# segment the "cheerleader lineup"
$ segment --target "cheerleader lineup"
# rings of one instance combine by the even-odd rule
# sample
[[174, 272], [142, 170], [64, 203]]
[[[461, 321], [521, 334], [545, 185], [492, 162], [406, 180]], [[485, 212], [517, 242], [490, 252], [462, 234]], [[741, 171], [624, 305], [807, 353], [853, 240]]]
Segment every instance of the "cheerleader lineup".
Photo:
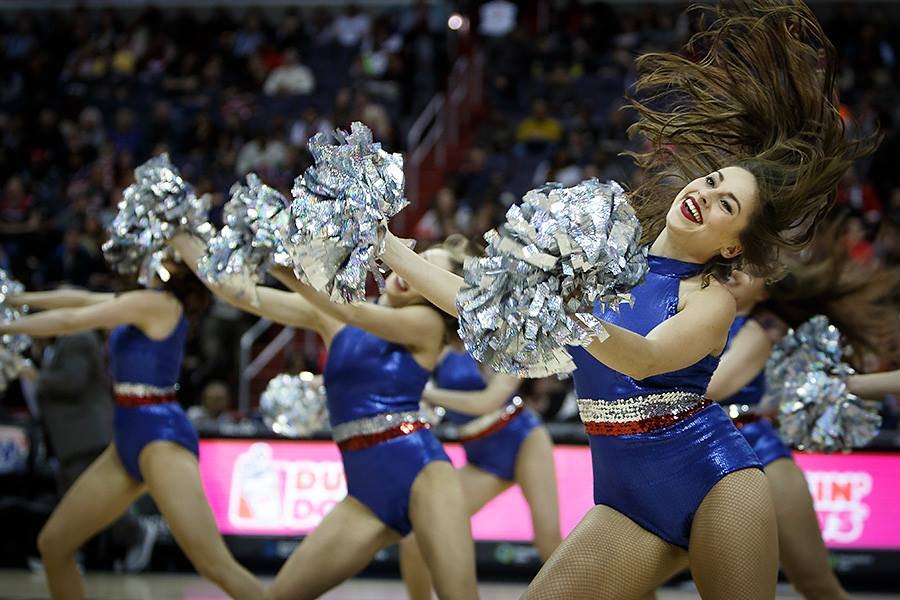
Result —
[[[91, 329], [111, 329], [109, 345], [116, 404], [114, 441], [64, 496], [37, 538], [52, 598], [80, 599], [85, 596], [75, 557], [78, 547], [118, 518], [140, 495], [150, 494], [196, 571], [236, 599], [313, 599], [362, 571], [382, 548], [399, 543], [402, 573], [410, 598], [472, 599], [478, 597], [470, 516], [510, 486], [519, 486], [529, 506], [536, 548], [544, 564], [522, 597], [530, 599], [646, 598], [671, 577], [688, 569], [703, 599], [773, 599], [779, 566], [804, 598], [848, 598], [831, 570], [805, 479], [764, 411], [757, 408], [765, 391], [764, 367], [773, 347], [789, 328], [817, 314], [828, 315], [858, 352], [883, 351], [877, 335], [886, 323], [896, 328], [897, 310], [874, 285], [897, 276], [853, 278], [843, 255], [801, 261], [795, 256], [814, 241], [830, 245], [830, 229], [821, 230], [840, 178], [853, 161], [874, 151], [878, 140], [849, 138], [834, 103], [836, 56], [814, 16], [803, 4], [760, 0], [707, 10], [709, 27], [690, 42], [696, 62], [669, 52], [639, 57], [636, 95], [627, 98], [640, 117], [632, 129], [649, 143], [634, 159], [646, 176], [627, 196], [641, 223], [649, 271], [631, 292], [632, 302], [613, 310], [599, 305], [594, 313], [608, 335], [569, 349], [579, 412], [590, 442], [593, 470], [582, 482], [593, 486], [595, 505], [562, 540], [551, 439], [538, 417], [514, 397], [520, 380], [479, 366], [455, 333], [464, 261], [480, 252], [458, 237], [417, 254], [388, 231], [383, 231], [379, 258], [391, 271], [375, 303], [338, 303], [281, 265], [269, 271], [287, 290], [256, 284], [252, 293], [202, 277], [201, 263], [209, 251], [202, 235], [183, 230], [168, 241], [180, 260], [168, 262], [147, 288], [114, 295], [65, 290], [9, 295], [6, 302], [42, 311], [0, 325], [0, 333], [53, 337]], [[248, 313], [317, 333], [328, 351], [323, 374], [331, 429], [342, 459], [349, 493], [298, 546], [268, 587], [241, 566], [223, 543], [200, 483], [197, 435], [174, 396], [190, 323], [205, 309], [208, 291]], [[445, 408], [466, 452], [467, 464], [455, 470], [420, 409], [420, 401]], [[857, 395], [870, 398], [900, 390], [897, 373], [851, 376], [846, 385]]]

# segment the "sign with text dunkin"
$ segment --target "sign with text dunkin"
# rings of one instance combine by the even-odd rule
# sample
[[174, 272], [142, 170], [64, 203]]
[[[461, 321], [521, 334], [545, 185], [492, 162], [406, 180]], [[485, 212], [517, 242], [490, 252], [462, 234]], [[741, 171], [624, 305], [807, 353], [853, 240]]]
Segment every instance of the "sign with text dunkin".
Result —
[[[334, 505], [346, 496], [347, 488], [337, 447], [331, 442], [203, 439], [200, 448], [200, 467], [204, 486], [221, 531], [227, 534], [290, 536], [301, 535], [313, 530]], [[826, 543], [833, 548], [900, 549], [900, 453], [858, 453], [845, 455], [797, 454], [797, 462], [805, 472]], [[567, 534], [593, 504], [590, 455], [587, 446], [557, 446], [554, 451], [560, 490], [559, 496], [563, 533]], [[477, 540], [504, 541], [529, 541], [532, 535], [530, 512], [519, 490], [514, 487], [491, 502], [473, 518], [473, 532]], [[464, 463], [464, 454], [458, 445], [449, 444], [445, 447], [456, 465]]]

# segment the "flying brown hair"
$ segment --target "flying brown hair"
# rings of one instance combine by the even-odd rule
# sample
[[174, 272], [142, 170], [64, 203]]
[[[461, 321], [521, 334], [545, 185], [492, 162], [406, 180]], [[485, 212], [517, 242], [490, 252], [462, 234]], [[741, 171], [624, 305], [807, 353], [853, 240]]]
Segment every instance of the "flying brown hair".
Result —
[[787, 267], [787, 276], [768, 286], [769, 298], [763, 305], [764, 309], [774, 313], [792, 327], [796, 327], [817, 314], [824, 314], [841, 332], [845, 339], [855, 351], [855, 362], [859, 362], [861, 353], [870, 353], [897, 364], [900, 359], [900, 268], [894, 267], [868, 268], [853, 262], [842, 236], [846, 228], [846, 218], [840, 218], [823, 227], [811, 247], [813, 258], [797, 262]]
[[652, 242], [664, 228], [666, 215], [675, 196], [687, 182], [727, 165], [741, 166], [756, 176], [759, 203], [741, 237], [743, 252], [737, 259], [714, 258], [706, 265], [705, 274], [723, 278], [737, 266], [755, 275], [769, 277], [780, 271], [780, 251], [800, 249], [811, 241], [817, 226], [833, 203], [834, 192], [842, 175], [855, 159], [874, 151], [881, 136], [849, 140], [838, 112], [835, 76], [836, 53], [811, 11], [800, 1], [744, 0], [724, 6], [692, 6], [709, 27], [691, 38], [683, 53], [648, 53], [637, 58], [638, 79], [628, 104], [638, 113], [638, 121], [628, 130], [631, 136], [643, 135], [650, 144], [650, 150], [630, 153], [648, 177], [629, 195], [644, 228], [644, 242]]

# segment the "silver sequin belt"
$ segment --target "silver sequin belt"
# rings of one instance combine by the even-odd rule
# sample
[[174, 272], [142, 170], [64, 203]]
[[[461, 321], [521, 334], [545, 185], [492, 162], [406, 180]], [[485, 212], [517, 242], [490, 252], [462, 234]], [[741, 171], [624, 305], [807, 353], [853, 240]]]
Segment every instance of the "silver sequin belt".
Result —
[[512, 400], [500, 409], [480, 416], [456, 428], [456, 435], [459, 440], [464, 442], [482, 438], [503, 428], [517, 415], [524, 409], [524, 402], [519, 396], [515, 396]]
[[593, 435], [621, 435], [646, 432], [671, 425], [697, 412], [713, 402], [695, 393], [676, 391], [666, 392], [607, 401], [580, 398], [577, 402], [580, 415], [588, 434]]
[[177, 397], [177, 387], [158, 387], [146, 384], [124, 383], [115, 383], [114, 390], [115, 401], [117, 405], [125, 407], [137, 407], [149, 405], [166, 403], [175, 401]]
[[333, 439], [344, 450], [355, 450], [365, 448], [401, 435], [407, 435], [421, 429], [425, 429], [431, 426], [423, 414], [418, 411], [405, 411], [403, 412], [384, 413], [343, 423], [333, 427], [332, 432]]

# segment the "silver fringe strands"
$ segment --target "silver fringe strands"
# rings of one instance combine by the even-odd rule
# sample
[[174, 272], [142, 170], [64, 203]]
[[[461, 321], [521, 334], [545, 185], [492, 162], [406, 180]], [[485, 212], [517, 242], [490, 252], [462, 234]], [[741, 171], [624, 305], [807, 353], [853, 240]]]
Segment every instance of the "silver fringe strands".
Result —
[[217, 284], [234, 286], [248, 297], [252, 304], [259, 305], [254, 284], [262, 279], [267, 268], [274, 263], [283, 266], [290, 266], [290, 258], [283, 244], [288, 235], [290, 224], [290, 203], [281, 193], [263, 183], [255, 173], [247, 174], [246, 185], [235, 183], [231, 189], [231, 197], [224, 207], [224, 227], [209, 240], [207, 253], [198, 266], [200, 273], [209, 281]]
[[646, 251], [640, 245], [641, 226], [621, 187], [615, 182], [602, 183], [593, 178], [568, 188], [552, 183], [528, 192], [520, 205], [514, 205], [507, 211], [507, 223], [485, 235], [487, 243], [486, 257], [467, 260], [465, 268], [465, 285], [458, 294], [459, 332], [469, 352], [477, 359], [497, 371], [523, 377], [540, 377], [571, 372], [576, 367], [565, 349], [565, 345], [585, 345], [593, 339], [605, 339], [608, 335], [593, 313], [595, 303], [615, 308], [622, 302], [631, 302], [630, 290], [642, 280], [647, 270]]
[[303, 437], [328, 428], [328, 414], [326, 404], [326, 394], [324, 386], [316, 384], [311, 373], [304, 372], [298, 375], [280, 374], [271, 379], [260, 398], [260, 411], [267, 426], [276, 433], [290, 437]]
[[176, 233], [185, 230], [208, 238], [212, 228], [207, 222], [208, 198], [196, 196], [192, 186], [182, 179], [176, 167], [172, 165], [167, 154], [163, 153], [135, 168], [135, 182], [123, 191], [123, 200], [118, 204], [119, 212], [110, 226], [110, 238], [103, 246], [104, 257], [120, 273], [126, 274], [139, 273], [138, 281], [145, 286], [150, 284], [168, 250], [164, 243]]
[[785, 442], [801, 450], [830, 452], [864, 446], [877, 434], [882, 421], [875, 408], [848, 391], [845, 379], [855, 371], [843, 362], [839, 331], [823, 315], [818, 315], [788, 333], [774, 348], [766, 367], [767, 399], [778, 403], [779, 434]]
[[[4, 391], [8, 386], [10, 382], [17, 378], [22, 368], [31, 362], [22, 355], [31, 346], [31, 338], [25, 335], [17, 334], [5, 334], [0, 337], [0, 391]], [[4, 270], [0, 269], [0, 321], [5, 322], [14, 321], [27, 312], [27, 308], [20, 309], [9, 306], [6, 302], [8, 296], [24, 293], [24, 286], [19, 282], [11, 278]]]
[[353, 122], [350, 135], [339, 130], [334, 133], [339, 144], [331, 144], [321, 132], [310, 140], [309, 145], [315, 164], [295, 180], [292, 194], [294, 199], [291, 209], [293, 230], [286, 246], [290, 254], [296, 275], [315, 289], [328, 294], [333, 302], [365, 301], [366, 276], [371, 270], [381, 288], [383, 280], [375, 262], [381, 242], [379, 231], [389, 219], [409, 203], [403, 195], [404, 180], [402, 155], [384, 152], [379, 143], [373, 143], [371, 131], [361, 123]]

